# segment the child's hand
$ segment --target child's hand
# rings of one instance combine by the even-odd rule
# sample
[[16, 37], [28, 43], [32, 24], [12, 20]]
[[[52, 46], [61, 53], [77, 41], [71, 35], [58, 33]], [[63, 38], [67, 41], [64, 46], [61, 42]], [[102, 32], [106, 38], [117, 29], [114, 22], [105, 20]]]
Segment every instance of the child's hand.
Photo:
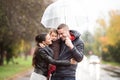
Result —
[[46, 46], [44, 44], [40, 44], [39, 43], [40, 47], [44, 48]]

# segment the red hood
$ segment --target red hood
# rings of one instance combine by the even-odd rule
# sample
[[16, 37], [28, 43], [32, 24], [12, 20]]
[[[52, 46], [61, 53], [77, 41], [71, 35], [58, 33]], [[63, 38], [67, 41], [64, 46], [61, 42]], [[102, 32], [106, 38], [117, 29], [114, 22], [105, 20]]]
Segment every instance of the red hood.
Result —
[[75, 40], [75, 36], [71, 33], [70, 34], [70, 38], [72, 41]]

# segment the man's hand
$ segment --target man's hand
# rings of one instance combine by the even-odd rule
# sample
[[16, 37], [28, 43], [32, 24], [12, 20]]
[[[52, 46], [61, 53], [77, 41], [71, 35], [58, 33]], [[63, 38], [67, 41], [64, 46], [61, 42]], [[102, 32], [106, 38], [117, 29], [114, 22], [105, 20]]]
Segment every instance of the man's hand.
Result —
[[77, 64], [77, 61], [73, 58], [71, 58], [70, 61], [71, 64]]
[[71, 38], [66, 37], [65, 44], [71, 49], [73, 49], [74, 46], [71, 40], [69, 39]]

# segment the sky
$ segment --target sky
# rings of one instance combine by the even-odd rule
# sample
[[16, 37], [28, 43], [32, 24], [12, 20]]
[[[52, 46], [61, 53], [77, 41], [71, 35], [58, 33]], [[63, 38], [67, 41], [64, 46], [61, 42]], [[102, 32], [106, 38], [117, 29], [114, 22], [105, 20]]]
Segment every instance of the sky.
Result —
[[[76, 28], [72, 28], [70, 29], [75, 29], [81, 32], [82, 33], [87, 30], [94, 34], [94, 31], [96, 27], [95, 28], [96, 22], [96, 20], [99, 18], [104, 18], [109, 25], [109, 17], [108, 12], [112, 10], [120, 10], [120, 0], [77, 0], [80, 7], [79, 8], [79, 9], [83, 8], [83, 14], [84, 14], [87, 16], [83, 18], [87, 19], [85, 20], [84, 21], [81, 25], [80, 27]], [[80, 12], [79, 14], [81, 14]]]
[[56, 28], [59, 24], [64, 23], [66, 23], [70, 28], [71, 29], [77, 30], [78, 31], [82, 34], [83, 32], [87, 30], [91, 32], [93, 35], [94, 33], [94, 31], [96, 27], [96, 20], [100, 18], [104, 18], [107, 23], [109, 24], [109, 17], [108, 12], [112, 10], [120, 10], [120, 0], [55, 0], [57, 1], [53, 3], [47, 7], [43, 15], [41, 22], [43, 25], [50, 28], [50, 27], [54, 27]]

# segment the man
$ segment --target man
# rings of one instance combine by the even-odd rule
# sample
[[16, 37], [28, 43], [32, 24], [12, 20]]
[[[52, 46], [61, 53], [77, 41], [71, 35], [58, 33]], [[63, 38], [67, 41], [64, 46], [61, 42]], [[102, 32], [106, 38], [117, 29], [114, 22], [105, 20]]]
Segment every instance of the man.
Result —
[[[71, 32], [66, 24], [63, 24], [59, 25], [57, 29], [59, 36], [61, 40], [60, 45], [60, 49], [61, 47], [58, 59], [61, 60], [70, 60], [72, 58], [78, 62], [80, 62], [83, 58], [84, 43], [82, 41], [79, 37], [80, 37], [80, 34], [78, 32], [71, 30]], [[53, 74], [51, 80], [75, 80], [75, 75], [77, 64], [73, 64], [69, 66], [56, 66], [56, 70]]]

